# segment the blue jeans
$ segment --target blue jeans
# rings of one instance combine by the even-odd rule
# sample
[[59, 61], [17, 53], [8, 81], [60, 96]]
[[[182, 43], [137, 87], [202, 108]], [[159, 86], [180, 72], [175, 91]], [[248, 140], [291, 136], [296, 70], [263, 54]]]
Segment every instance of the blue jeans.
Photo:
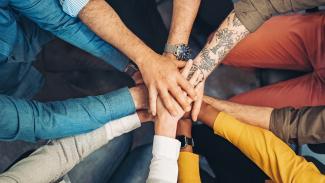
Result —
[[115, 171], [124, 159], [128, 153], [130, 149], [132, 142], [132, 134], [128, 133], [114, 139], [106, 145], [91, 154], [68, 173], [68, 177], [72, 183], [107, 183], [110, 179]]
[[140, 183], [145, 183], [146, 180], [149, 173], [149, 168], [152, 157], [152, 145], [150, 144], [141, 146], [128, 153], [131, 146], [132, 140], [130, 133], [116, 138], [105, 146], [90, 155], [73, 169], [69, 172], [68, 176], [71, 182], [72, 183]]

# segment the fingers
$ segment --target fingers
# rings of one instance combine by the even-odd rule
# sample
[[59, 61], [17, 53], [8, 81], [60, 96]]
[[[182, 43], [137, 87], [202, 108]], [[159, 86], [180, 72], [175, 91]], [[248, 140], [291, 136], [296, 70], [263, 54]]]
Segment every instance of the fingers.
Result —
[[160, 90], [159, 93], [165, 107], [171, 115], [176, 116], [181, 113], [183, 112], [179, 110], [180, 107], [179, 106], [176, 101], [175, 103], [174, 100], [170, 95], [168, 91], [169, 90]]
[[201, 106], [202, 102], [202, 98], [201, 98], [197, 100], [196, 100], [193, 105], [191, 115], [193, 121], [197, 121], [199, 113], [200, 113]]
[[191, 77], [189, 81], [191, 85], [192, 84], [193, 86], [197, 86], [198, 84], [199, 78], [198, 78], [200, 74], [199, 72], [195, 72], [192, 77]]
[[191, 60], [189, 60], [186, 64], [181, 73], [184, 78], [186, 78], [188, 75], [190, 71], [193, 64], [193, 61]]
[[170, 91], [171, 93], [175, 98], [182, 108], [183, 110], [187, 112], [191, 110], [191, 105], [190, 107], [191, 102], [188, 101], [188, 98], [185, 92], [182, 91], [180, 87], [177, 86], [173, 88], [172, 87]]
[[196, 100], [197, 96], [196, 91], [195, 92], [194, 88], [184, 77], [180, 76], [178, 78], [178, 83], [183, 90], [188, 94], [188, 96], [194, 100]]
[[158, 93], [155, 87], [150, 87], [149, 90], [149, 104], [150, 110], [153, 116], [157, 115], [156, 114], [157, 105], [156, 107], [157, 102], [157, 99]]

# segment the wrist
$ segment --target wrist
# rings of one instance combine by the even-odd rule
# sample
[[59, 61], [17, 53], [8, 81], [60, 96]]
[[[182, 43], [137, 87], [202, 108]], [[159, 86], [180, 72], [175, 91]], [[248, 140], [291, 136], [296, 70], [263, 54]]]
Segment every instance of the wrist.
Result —
[[215, 108], [208, 104], [204, 102], [202, 102], [201, 108], [198, 116], [198, 120], [202, 121], [203, 123], [211, 128], [213, 128], [214, 124], [214, 122], [219, 113]]
[[208, 77], [209, 76], [211, 72], [209, 72], [204, 69], [202, 69], [201, 64], [202, 66], [202, 62], [199, 57], [198, 55], [193, 61], [193, 65], [197, 66], [197, 67], [200, 72], [200, 76], [198, 77], [201, 77], [203, 82], [205, 82]]
[[147, 50], [143, 52], [137, 57], [136, 58], [134, 62], [136, 63], [140, 71], [146, 66], [146, 62], [147, 63], [158, 59], [155, 59], [160, 56], [160, 55], [154, 52], [154, 51], [150, 49], [148, 50]]
[[142, 109], [146, 109], [147, 107], [146, 93], [146, 89], [142, 84], [141, 86], [133, 87], [129, 89], [130, 92], [133, 99], [133, 100], [136, 110]]
[[176, 133], [179, 137], [179, 135], [183, 135], [190, 138], [192, 137], [192, 121], [189, 119], [183, 119], [179, 120], [177, 128], [177, 131]]
[[160, 136], [171, 137], [169, 138], [174, 138], [176, 137], [177, 123], [176, 121], [174, 124], [174, 122], [162, 120], [157, 120], [155, 123], [155, 134]]

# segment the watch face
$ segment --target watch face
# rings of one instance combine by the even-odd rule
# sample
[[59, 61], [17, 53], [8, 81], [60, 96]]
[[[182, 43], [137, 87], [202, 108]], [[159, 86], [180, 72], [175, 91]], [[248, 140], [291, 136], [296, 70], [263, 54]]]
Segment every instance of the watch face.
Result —
[[185, 45], [179, 45], [177, 48], [177, 49], [175, 54], [178, 60], [182, 60], [186, 61], [190, 59], [191, 57], [191, 51], [189, 47]]

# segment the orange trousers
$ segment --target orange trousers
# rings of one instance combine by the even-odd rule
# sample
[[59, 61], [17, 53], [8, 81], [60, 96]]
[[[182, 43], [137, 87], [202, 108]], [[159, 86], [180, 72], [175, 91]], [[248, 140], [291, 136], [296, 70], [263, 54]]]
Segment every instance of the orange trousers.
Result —
[[255, 68], [283, 69], [290, 70], [303, 71], [307, 74], [296, 78], [246, 92], [233, 97], [231, 100], [238, 103], [262, 106], [268, 106], [278, 108], [290, 106], [295, 107], [325, 105], [325, 12], [321, 12], [310, 14], [298, 14], [274, 17], [267, 21], [256, 31], [240, 42], [228, 55], [222, 63], [238, 67]]

